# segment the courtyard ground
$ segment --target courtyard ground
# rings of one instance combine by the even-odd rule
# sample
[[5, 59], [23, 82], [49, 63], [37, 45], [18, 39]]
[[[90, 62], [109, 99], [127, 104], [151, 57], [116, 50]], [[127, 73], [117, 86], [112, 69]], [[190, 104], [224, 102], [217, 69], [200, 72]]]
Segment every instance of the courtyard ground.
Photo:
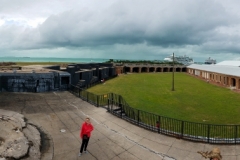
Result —
[[[204, 160], [196, 151], [209, 151], [214, 147], [219, 147], [222, 153], [223, 159], [232, 160], [240, 160], [240, 145], [216, 145], [192, 142], [178, 139], [149, 131], [138, 127], [112, 115], [103, 108], [98, 108], [82, 100], [68, 92], [63, 92], [33, 93], [14, 93], [4, 92], [0, 93], [0, 109], [7, 111], [13, 111], [22, 114], [25, 118], [26, 122], [37, 126], [41, 131], [45, 133], [43, 146], [41, 160], [76, 160], [80, 159], [95, 160], [118, 160], [122, 159], [131, 160]], [[84, 154], [80, 157], [78, 157], [79, 150], [81, 143], [79, 136], [80, 127], [84, 120], [87, 116], [91, 118], [92, 123], [95, 128], [90, 139], [88, 150], [89, 154]], [[1, 111], [0, 116], [4, 113]]]

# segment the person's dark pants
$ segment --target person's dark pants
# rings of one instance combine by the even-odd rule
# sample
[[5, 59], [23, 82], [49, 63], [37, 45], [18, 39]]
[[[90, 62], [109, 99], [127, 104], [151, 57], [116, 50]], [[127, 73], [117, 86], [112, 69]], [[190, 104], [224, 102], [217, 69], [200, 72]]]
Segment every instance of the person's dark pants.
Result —
[[82, 153], [84, 148], [84, 151], [86, 151], [89, 140], [89, 137], [85, 139], [83, 137], [82, 142], [82, 144], [80, 149], [80, 153]]

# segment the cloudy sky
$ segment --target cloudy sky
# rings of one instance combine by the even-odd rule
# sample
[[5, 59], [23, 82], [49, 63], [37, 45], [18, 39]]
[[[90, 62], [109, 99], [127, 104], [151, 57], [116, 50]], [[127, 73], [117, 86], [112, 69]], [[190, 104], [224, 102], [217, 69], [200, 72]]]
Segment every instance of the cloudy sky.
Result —
[[174, 52], [176, 56], [186, 55], [192, 57], [196, 61], [203, 61], [209, 57], [217, 60], [218, 62], [224, 60], [240, 60], [240, 0], [131, 0], [0, 0], [0, 56], [58, 57], [87, 58], [139, 59], [154, 60], [161, 60], [165, 57], [170, 55]]

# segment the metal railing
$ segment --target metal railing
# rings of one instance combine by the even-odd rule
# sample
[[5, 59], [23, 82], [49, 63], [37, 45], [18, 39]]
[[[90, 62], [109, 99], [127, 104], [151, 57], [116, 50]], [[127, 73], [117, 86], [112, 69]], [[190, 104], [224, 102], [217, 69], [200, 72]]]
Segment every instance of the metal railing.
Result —
[[70, 85], [70, 91], [77, 96], [82, 99], [98, 107], [103, 107], [107, 109], [110, 113], [136, 125], [147, 129], [156, 132], [182, 139], [194, 141], [199, 142], [211, 143], [220, 144], [240, 144], [240, 125], [220, 125], [200, 123], [190, 122], [162, 116], [151, 113], [133, 108], [129, 106], [122, 96], [113, 93], [109, 93], [101, 95], [97, 95], [89, 92], [85, 90], [72, 85]]

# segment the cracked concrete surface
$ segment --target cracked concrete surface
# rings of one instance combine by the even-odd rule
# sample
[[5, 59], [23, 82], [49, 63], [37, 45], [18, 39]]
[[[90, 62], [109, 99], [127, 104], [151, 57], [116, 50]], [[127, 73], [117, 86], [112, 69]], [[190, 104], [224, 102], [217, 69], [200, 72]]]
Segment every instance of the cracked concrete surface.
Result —
[[[43, 130], [46, 135], [43, 143], [46, 143], [42, 149], [41, 159], [46, 160], [54, 159], [55, 160], [71, 160], [84, 159], [93, 160], [97, 159], [102, 160], [121, 160], [119, 159], [144, 160], [148, 159], [155, 160], [204, 160], [196, 151], [210, 151], [215, 145], [200, 143], [196, 143], [170, 137], [149, 131], [138, 127], [114, 116], [109, 113], [103, 108], [98, 108], [82, 100], [68, 92], [49, 92], [47, 93], [0, 93], [0, 109], [8, 110], [17, 112], [25, 116], [29, 124], [34, 124]], [[88, 149], [88, 154], [83, 154], [80, 158], [78, 155], [81, 142], [79, 135], [79, 129], [86, 116], [89, 116], [95, 128], [90, 139]], [[240, 149], [239, 145], [217, 145], [221, 150], [224, 159], [231, 160], [240, 160]], [[61, 132], [61, 128], [65, 130], [65, 132]]]
[[4, 110], [0, 109], [0, 157], [7, 158], [22, 159], [20, 158], [29, 159], [36, 159], [34, 160], [40, 159], [40, 147], [41, 143], [40, 134], [37, 129], [33, 126], [29, 124], [26, 124], [24, 120], [24, 116], [18, 113], [11, 111]]

